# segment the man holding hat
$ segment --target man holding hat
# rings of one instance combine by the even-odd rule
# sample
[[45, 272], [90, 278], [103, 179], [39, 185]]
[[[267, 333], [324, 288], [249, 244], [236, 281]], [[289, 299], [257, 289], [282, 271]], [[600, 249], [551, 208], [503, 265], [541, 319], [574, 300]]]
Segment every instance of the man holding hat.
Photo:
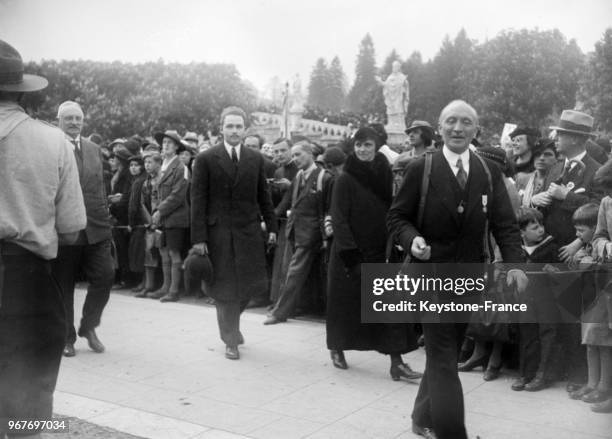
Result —
[[21, 437], [40, 437], [36, 430], [7, 431], [7, 420], [50, 419], [52, 415], [52, 401], [66, 334], [65, 313], [60, 290], [51, 274], [50, 260], [56, 258], [58, 245], [72, 242], [86, 225], [85, 209], [79, 185], [77, 166], [70, 146], [61, 130], [30, 118], [19, 104], [24, 93], [42, 90], [49, 84], [45, 78], [24, 73], [21, 55], [11, 46], [0, 39], [0, 188], [0, 311], [0, 421], [0, 437], [19, 433]]
[[114, 279], [114, 268], [111, 253], [111, 230], [109, 210], [103, 176], [103, 160], [100, 148], [81, 135], [84, 114], [79, 104], [72, 101], [66, 101], [59, 106], [57, 115], [60, 129], [64, 132], [71, 145], [78, 166], [81, 188], [87, 214], [87, 227], [81, 231], [77, 240], [73, 245], [60, 246], [53, 270], [63, 292], [67, 315], [68, 335], [63, 356], [70, 357], [75, 355], [74, 345], [77, 333], [73, 324], [74, 318], [74, 292], [77, 273], [83, 271], [89, 283], [81, 320], [78, 335], [87, 339], [89, 347], [95, 352], [101, 353], [106, 349], [96, 335], [95, 329], [100, 323], [102, 313], [109, 299], [111, 289]]
[[206, 293], [215, 299], [220, 336], [226, 346], [225, 357], [234, 360], [239, 359], [238, 345], [244, 343], [240, 328], [240, 316], [254, 293], [267, 288], [267, 280], [264, 249], [264, 240], [261, 233], [260, 216], [264, 218], [268, 233], [268, 244], [274, 245], [276, 241], [277, 224], [274, 214], [265, 176], [263, 155], [246, 147], [242, 144], [247, 118], [246, 114], [240, 107], [229, 107], [223, 110], [220, 119], [223, 135], [223, 142], [198, 155], [194, 161], [191, 194], [191, 237], [194, 253], [200, 255], [209, 254], [214, 270], [214, 279]]

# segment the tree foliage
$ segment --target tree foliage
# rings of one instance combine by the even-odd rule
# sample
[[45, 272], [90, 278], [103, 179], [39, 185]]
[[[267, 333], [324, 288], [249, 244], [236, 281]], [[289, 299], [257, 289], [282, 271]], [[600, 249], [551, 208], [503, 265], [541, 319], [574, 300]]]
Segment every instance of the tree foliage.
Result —
[[568, 42], [558, 30], [547, 31], [529, 30], [503, 32], [493, 39], [477, 47], [470, 62], [463, 65], [457, 84], [460, 95], [474, 105], [481, 115], [481, 123], [486, 127], [500, 127], [505, 121], [538, 127], [546, 125], [552, 114], [564, 108], [574, 108], [579, 75], [584, 58], [574, 39]]
[[375, 112], [376, 109], [372, 107], [373, 99], [379, 87], [375, 79], [377, 73], [374, 44], [369, 32], [361, 41], [357, 57], [355, 73], [355, 80], [348, 96], [348, 101], [349, 109], [356, 112], [365, 113]]
[[324, 58], [319, 58], [314, 67], [311, 74], [308, 89], [308, 98], [307, 102], [310, 106], [323, 109], [327, 109], [327, 92], [329, 85], [329, 74], [327, 64]]
[[49, 81], [49, 87], [29, 101], [36, 107], [37, 117], [48, 120], [54, 120], [60, 103], [66, 100], [74, 100], [81, 104], [85, 113], [86, 133], [96, 132], [108, 139], [136, 134], [147, 136], [156, 131], [174, 129], [180, 132], [191, 131], [205, 132], [218, 124], [218, 116], [223, 108], [230, 105], [238, 105], [249, 111], [256, 106], [256, 92], [252, 86], [241, 78], [234, 65], [198, 63], [182, 64], [159, 61], [140, 64], [80, 61], [44, 61], [27, 65], [25, 70], [45, 76]]
[[600, 129], [610, 132], [612, 129], [612, 28], [608, 28], [605, 32], [601, 40], [596, 44], [594, 53], [590, 54], [581, 78], [579, 96], [585, 110], [595, 117], [596, 123]]

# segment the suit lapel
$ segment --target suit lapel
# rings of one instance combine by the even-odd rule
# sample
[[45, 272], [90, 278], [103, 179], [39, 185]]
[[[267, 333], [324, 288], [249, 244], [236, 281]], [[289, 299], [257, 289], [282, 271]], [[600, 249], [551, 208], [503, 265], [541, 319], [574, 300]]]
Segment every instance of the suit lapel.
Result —
[[179, 158], [175, 156], [175, 158], [162, 174], [162, 175], [159, 182], [160, 184], [168, 178], [168, 176], [172, 174], [174, 170], [178, 165]]
[[[240, 148], [240, 157], [237, 168], [234, 181], [234, 186], [236, 186], [240, 180], [243, 175], [248, 174], [249, 170], [255, 162], [250, 154], [253, 152], [243, 145]], [[233, 163], [230, 158], [230, 162], [233, 166]]]
[[321, 170], [319, 168], [315, 168], [311, 173], [305, 183], [304, 187], [300, 190], [298, 190], [298, 195], [294, 205], [296, 205], [307, 195], [308, 195], [312, 187], [313, 183], [316, 179], [318, 175], [318, 174]]
[[485, 195], [490, 196], [488, 188], [489, 185], [485, 170], [484, 170], [480, 161], [477, 157], [474, 157], [474, 153], [470, 152], [470, 170], [466, 187], [466, 195], [467, 197], [464, 218], [467, 218], [476, 207], [482, 207], [482, 196]]
[[431, 187], [435, 189], [436, 194], [442, 203], [452, 216], [458, 226], [460, 223], [460, 218], [457, 209], [462, 198], [461, 189], [447, 161], [441, 151], [432, 157], [432, 171], [430, 181]]
[[219, 165], [232, 181], [233, 182], [236, 176], [236, 171], [235, 166], [231, 160], [231, 159], [227, 153], [223, 144], [219, 144], [221, 145], [216, 146], [215, 156], [217, 159]]

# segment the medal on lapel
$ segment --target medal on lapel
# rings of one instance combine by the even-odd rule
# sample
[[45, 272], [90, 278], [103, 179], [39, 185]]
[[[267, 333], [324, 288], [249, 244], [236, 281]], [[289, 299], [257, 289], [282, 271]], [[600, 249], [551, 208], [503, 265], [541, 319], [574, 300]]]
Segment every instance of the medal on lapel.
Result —
[[567, 186], [566, 184], [567, 190], [568, 188], [571, 192], [575, 187], [575, 186], [574, 182], [568, 182]]
[[487, 194], [483, 194], [482, 197], [482, 203], [483, 213], [487, 214], [487, 210], [488, 198]]
[[457, 208], [457, 212], [460, 214], [463, 214], [465, 209], [464, 208], [463, 203], [464, 205], [463, 200], [462, 200], [458, 206]]

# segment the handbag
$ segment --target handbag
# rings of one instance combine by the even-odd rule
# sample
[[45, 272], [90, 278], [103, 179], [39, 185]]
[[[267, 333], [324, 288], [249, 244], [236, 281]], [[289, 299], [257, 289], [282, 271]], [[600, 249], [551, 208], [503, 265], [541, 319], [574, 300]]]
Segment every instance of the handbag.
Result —
[[481, 295], [479, 302], [479, 311], [473, 313], [468, 327], [466, 331], [466, 335], [482, 341], [495, 341], [506, 342], [510, 341], [510, 324], [513, 320], [512, 312], [487, 309], [483, 306], [486, 300], [490, 300], [497, 304], [504, 304], [516, 302], [517, 294], [515, 289], [507, 287], [506, 282], [506, 273], [500, 273], [487, 292]]

